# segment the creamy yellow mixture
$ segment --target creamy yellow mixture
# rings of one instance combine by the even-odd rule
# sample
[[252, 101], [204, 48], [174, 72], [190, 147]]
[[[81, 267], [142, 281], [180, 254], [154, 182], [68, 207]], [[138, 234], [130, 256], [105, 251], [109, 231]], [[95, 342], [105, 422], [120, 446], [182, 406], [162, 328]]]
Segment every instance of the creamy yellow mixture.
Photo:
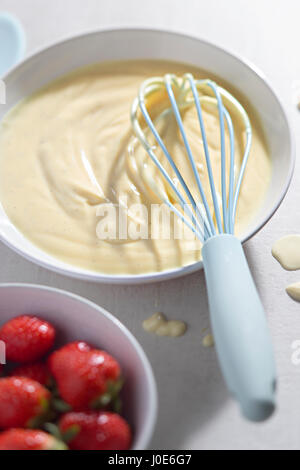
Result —
[[154, 333], [158, 336], [179, 337], [184, 335], [187, 329], [187, 325], [183, 322], [178, 320], [167, 320], [164, 314], [158, 312], [153, 315], [147, 319], [143, 322], [143, 326], [144, 330], [151, 333]]
[[213, 347], [215, 343], [214, 344], [214, 339], [212, 335], [213, 334], [208, 334], [203, 338], [202, 343], [202, 344], [205, 348], [209, 348]]
[[[275, 242], [272, 248], [272, 253], [274, 257], [281, 265], [285, 269], [289, 271], [295, 271], [300, 269], [300, 234], [294, 234], [292, 235], [285, 236]], [[287, 294], [288, 293], [290, 297], [296, 301], [300, 302], [300, 282], [289, 285], [286, 289]]]
[[290, 297], [294, 300], [298, 302], [300, 302], [300, 282], [299, 282], [292, 284], [287, 287], [286, 290], [286, 291]]
[[[101, 240], [96, 234], [103, 203], [121, 204], [122, 215], [138, 229], [143, 225], [152, 223], [142, 215], [130, 213], [131, 204], [142, 203], [148, 208], [159, 202], [156, 195], [144, 183], [135, 170], [131, 158], [145, 158], [144, 154], [136, 144], [130, 121], [130, 108], [142, 82], [148, 77], [174, 73], [180, 76], [189, 71], [197, 78], [208, 77], [207, 73], [189, 66], [175, 63], [152, 61], [132, 61], [101, 64], [82, 69], [57, 81], [19, 104], [2, 122], [0, 133], [0, 199], [9, 218], [22, 233], [35, 244], [52, 255], [70, 264], [103, 273], [134, 274], [166, 270], [190, 264], [201, 259], [201, 247], [199, 242], [191, 249], [189, 241], [176, 239], [136, 240], [129, 239]], [[243, 233], [262, 203], [270, 179], [271, 167], [267, 149], [258, 123], [244, 99], [237, 95], [249, 113], [253, 129], [253, 145], [239, 201], [236, 228], [236, 234]], [[197, 194], [195, 182], [174, 122], [170, 122], [164, 130], [164, 138], [181, 171], [191, 187], [193, 194]], [[204, 109], [204, 117], [217, 188], [220, 193], [220, 152], [219, 121], [214, 109]], [[194, 110], [185, 112], [183, 118], [201, 177], [207, 193], [209, 188], [198, 123]], [[236, 171], [240, 165], [245, 137], [239, 121], [233, 115], [236, 137]], [[160, 176], [154, 172], [157, 183], [162, 184]], [[226, 143], [228, 149], [228, 135]]]
[[280, 263], [283, 268], [289, 271], [298, 270], [300, 269], [300, 235], [290, 235], [283, 237], [275, 242], [272, 248], [272, 254], [276, 260]]

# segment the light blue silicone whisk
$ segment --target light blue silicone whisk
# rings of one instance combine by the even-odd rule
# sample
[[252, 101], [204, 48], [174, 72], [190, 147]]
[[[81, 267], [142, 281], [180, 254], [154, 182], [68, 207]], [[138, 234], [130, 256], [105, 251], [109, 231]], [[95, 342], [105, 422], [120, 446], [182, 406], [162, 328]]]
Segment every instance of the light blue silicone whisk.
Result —
[[[133, 103], [131, 115], [133, 128], [137, 137], [170, 186], [181, 209], [147, 176], [147, 182], [160, 197], [193, 231], [203, 244], [202, 254], [208, 293], [212, 327], [221, 368], [229, 390], [239, 403], [244, 416], [253, 421], [263, 421], [273, 413], [275, 406], [276, 372], [271, 341], [264, 310], [246, 260], [241, 243], [234, 233], [234, 226], [236, 215], [238, 198], [251, 146], [252, 130], [248, 115], [240, 103], [227, 91], [208, 79], [196, 81], [190, 73], [181, 78], [173, 75], [146, 80], [141, 87], [138, 98]], [[164, 143], [157, 129], [157, 121], [171, 113], [175, 116], [186, 151], [186, 155], [193, 170], [200, 196], [199, 201], [193, 196]], [[214, 213], [210, 211], [209, 204], [183, 124], [182, 111], [194, 105], [199, 119], [199, 145], [203, 145]], [[202, 110], [204, 105], [216, 106], [220, 122], [221, 195], [218, 194], [215, 184]], [[236, 175], [234, 129], [229, 109], [238, 115], [245, 128], [245, 143], [244, 156], [239, 170]], [[170, 103], [153, 123], [147, 108], [147, 100], [152, 95], [166, 89]], [[170, 174], [163, 163], [158, 159], [155, 148], [148, 137], [149, 129], [175, 174]], [[225, 132], [227, 128], [230, 139], [230, 155], [226, 158]], [[146, 121], [148, 128], [141, 127], [140, 112]], [[229, 179], [226, 178], [226, 165], [229, 165]], [[173, 184], [175, 175], [179, 185]], [[145, 178], [144, 166], [140, 169]]]

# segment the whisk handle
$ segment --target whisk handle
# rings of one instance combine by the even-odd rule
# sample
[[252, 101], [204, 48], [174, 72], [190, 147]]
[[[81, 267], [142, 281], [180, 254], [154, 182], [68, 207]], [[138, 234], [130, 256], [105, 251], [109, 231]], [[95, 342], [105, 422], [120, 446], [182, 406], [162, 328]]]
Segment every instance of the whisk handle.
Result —
[[224, 234], [211, 238], [204, 244], [202, 252], [210, 309], [212, 326], [217, 352], [224, 377], [230, 391], [240, 404], [244, 416], [252, 421], [262, 421], [266, 419], [273, 413], [275, 406], [276, 375], [272, 344], [264, 310], [255, 285], [240, 241], [233, 235]]

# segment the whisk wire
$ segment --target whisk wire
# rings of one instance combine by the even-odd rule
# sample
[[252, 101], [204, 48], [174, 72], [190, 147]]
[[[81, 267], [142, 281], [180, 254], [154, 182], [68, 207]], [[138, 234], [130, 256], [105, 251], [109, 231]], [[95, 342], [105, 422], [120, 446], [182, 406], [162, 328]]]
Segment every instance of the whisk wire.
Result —
[[[192, 195], [186, 183], [176, 165], [174, 161], [169, 153], [156, 128], [155, 127], [146, 107], [144, 98], [145, 94], [144, 89], [147, 85], [146, 81], [140, 92], [138, 100], [140, 108], [144, 118], [150, 129], [155, 139], [162, 149], [165, 155], [176, 175], [188, 198], [196, 214], [198, 215], [197, 204]], [[177, 195], [179, 193], [171, 178], [168, 174], [155, 155], [151, 147], [143, 137], [142, 142], [148, 153], [151, 158], [157, 166], [163, 175]], [[200, 220], [201, 224], [199, 225], [204, 226], [205, 235], [205, 239], [209, 232], [207, 224], [204, 220]], [[184, 205], [188, 204], [180, 194], [179, 198]], [[138, 126], [135, 119], [133, 122], [134, 129], [136, 130]], [[142, 136], [140, 132], [138, 132], [138, 136]], [[134, 109], [136, 106], [134, 104]]]
[[[191, 74], [186, 74], [180, 82], [175, 75], [168, 74], [165, 78], [154, 78], [146, 80], [142, 85], [137, 99], [133, 103], [131, 114], [132, 125], [138, 138], [150, 157], [174, 192], [182, 209], [184, 209], [184, 215], [172, 204], [167, 195], [161, 197], [174, 213], [180, 217], [203, 243], [212, 236], [216, 235], [216, 229], [192, 151], [185, 132], [180, 110], [187, 108], [195, 104], [199, 121], [212, 199], [218, 232], [233, 234], [236, 215], [238, 198], [250, 151], [252, 139], [252, 129], [247, 113], [239, 102], [228, 92], [209, 79], [195, 80]], [[171, 104], [171, 108], [166, 109], [156, 118], [155, 122], [173, 112], [182, 137], [191, 167], [193, 171], [203, 204], [196, 202], [189, 188], [164, 143], [147, 109], [146, 100], [149, 96], [162, 88], [166, 89]], [[220, 125], [221, 169], [221, 197], [217, 194], [201, 105], [201, 101], [215, 104], [217, 106]], [[230, 114], [222, 102], [224, 97], [240, 116], [244, 124], [246, 135], [246, 141], [244, 153], [240, 168], [239, 174], [235, 176], [235, 140], [233, 123]], [[155, 154], [155, 148], [149, 142], [139, 123], [138, 110], [140, 110], [155, 140], [162, 150], [177, 178], [192, 207], [192, 212], [184, 196], [175, 185], [173, 180]], [[227, 194], [226, 158], [225, 125], [228, 129], [230, 146], [229, 180], [228, 195]], [[199, 96], [199, 91], [203, 86], [211, 89], [214, 96]], [[176, 87], [179, 94], [178, 105], [174, 94], [172, 85]], [[190, 91], [192, 91], [193, 99], [189, 98]], [[186, 215], [191, 219], [192, 224], [187, 220]], [[220, 205], [222, 205], [222, 216], [221, 214]], [[150, 186], [154, 186], [149, 181]]]
[[[200, 233], [200, 240], [205, 240], [205, 236], [203, 232], [202, 226], [199, 222], [195, 217], [181, 193], [176, 187], [173, 182], [171, 178], [156, 156], [152, 149], [148, 149], [148, 153], [150, 157], [171, 187], [177, 196], [179, 200], [181, 206], [186, 212], [189, 216], [194, 224], [197, 228], [197, 230], [193, 229], [193, 231], [199, 238]], [[164, 197], [163, 200], [177, 215], [179, 211], [175, 207], [168, 199]], [[180, 216], [181, 220], [183, 218]]]
[[[204, 150], [206, 165], [208, 173], [209, 179], [212, 198], [213, 202], [217, 225], [219, 233], [223, 232], [222, 231], [222, 223], [218, 200], [214, 182], [213, 174], [209, 152], [207, 139], [206, 135], [204, 122], [202, 114], [202, 109], [197, 88], [196, 88], [194, 79], [191, 74], [186, 74], [187, 79], [188, 78], [191, 88], [195, 102], [200, 128]], [[214, 236], [216, 232], [214, 229]]]
[[227, 220], [229, 233], [232, 234], [234, 233], [234, 225], [232, 216], [233, 212], [233, 205], [234, 183], [234, 169], [235, 153], [235, 149], [234, 130], [231, 118], [225, 107], [224, 112], [230, 137], [230, 161], [229, 184], [228, 198], [227, 215]]
[[[159, 197], [181, 218], [196, 235], [201, 240], [199, 241], [204, 242], [203, 224], [196, 219], [194, 214], [183, 196], [173, 182], [171, 177], [162, 165], [156, 156], [152, 146], [148, 142], [137, 120], [137, 112], [140, 106], [140, 101], [138, 98], [134, 101], [131, 112], [132, 125], [139, 140], [156, 166], [159, 170], [178, 198], [178, 201], [185, 213], [193, 221], [194, 227], [187, 220], [175, 207], [169, 200], [168, 198], [160, 194]], [[153, 191], [157, 193], [156, 189], [149, 178], [146, 178], [149, 185]], [[144, 175], [144, 170], [140, 172]], [[144, 117], [147, 121], [147, 116]], [[147, 124], [150, 126], [150, 122]], [[149, 119], [151, 121], [150, 116]]]
[[[247, 138], [246, 147], [243, 159], [238, 177], [236, 185], [235, 190], [233, 205], [233, 224], [234, 224], [236, 217], [238, 199], [243, 179], [250, 152], [252, 141], [252, 132], [251, 127], [246, 130], [246, 134]], [[249, 125], [250, 127], [250, 122]]]
[[[207, 230], [207, 236], [211, 236], [215, 231], [214, 225], [211, 214], [205, 194], [196, 165], [184, 128], [182, 120], [180, 113], [172, 88], [171, 84], [172, 80], [171, 75], [166, 75], [165, 79], [166, 87], [171, 104], [181, 134], [187, 153], [197, 184], [210, 226], [210, 231]], [[204, 226], [206, 229], [206, 224]]]
[[[219, 116], [220, 128], [221, 153], [221, 184], [222, 202], [223, 220], [224, 230], [226, 234], [228, 232], [227, 219], [227, 202], [226, 179], [226, 160], [225, 137], [225, 130], [224, 113], [223, 108], [224, 110], [222, 99], [218, 89], [214, 82], [208, 80], [207, 84], [213, 91], [215, 95], [217, 102]], [[219, 233], [223, 233], [223, 231]]]
[[237, 175], [234, 191], [232, 209], [232, 224], [234, 225], [236, 217], [237, 205], [241, 187], [245, 172], [250, 153], [252, 142], [252, 130], [250, 121], [248, 115], [243, 107], [236, 98], [233, 97], [228, 91], [224, 89], [219, 87], [223, 96], [230, 102], [231, 102], [235, 109], [239, 114], [244, 124], [246, 135], [246, 141], [244, 153], [242, 160], [241, 165], [238, 176]]

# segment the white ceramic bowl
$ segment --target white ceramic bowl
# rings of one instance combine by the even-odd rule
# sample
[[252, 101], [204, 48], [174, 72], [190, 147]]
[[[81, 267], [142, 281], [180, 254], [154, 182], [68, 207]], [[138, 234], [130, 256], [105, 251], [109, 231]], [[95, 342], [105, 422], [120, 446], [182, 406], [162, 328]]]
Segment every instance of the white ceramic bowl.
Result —
[[[0, 107], [0, 119], [18, 101], [52, 80], [74, 69], [93, 63], [108, 60], [141, 59], [166, 59], [185, 62], [198, 66], [226, 80], [246, 96], [257, 112], [262, 124], [269, 147], [273, 168], [271, 184], [263, 205], [241, 241], [249, 239], [268, 221], [280, 204], [289, 186], [294, 166], [294, 158], [293, 141], [287, 117], [279, 100], [261, 72], [241, 59], [222, 49], [202, 40], [180, 34], [155, 30], [117, 29], [96, 32], [73, 38], [55, 45], [32, 56], [12, 70], [4, 79], [7, 87], [7, 104]], [[168, 271], [139, 275], [104, 275], [72, 266], [53, 258], [29, 242], [11, 223], [0, 206], [0, 239], [13, 249], [30, 260], [56, 272], [81, 279], [111, 283], [143, 283], [173, 278], [196, 271], [202, 267], [202, 262]]]
[[123, 394], [124, 414], [134, 429], [134, 441], [131, 449], [141, 450], [146, 449], [150, 442], [155, 426], [157, 415], [157, 393], [156, 384], [150, 364], [141, 346], [125, 326], [104, 309], [89, 301], [76, 295], [56, 289], [47, 287], [23, 284], [0, 284], [0, 325], [17, 315], [26, 314], [36, 314], [49, 321], [57, 328], [57, 345], [59, 346], [74, 340], [83, 340], [107, 351], [117, 358], [121, 365], [126, 380]]

